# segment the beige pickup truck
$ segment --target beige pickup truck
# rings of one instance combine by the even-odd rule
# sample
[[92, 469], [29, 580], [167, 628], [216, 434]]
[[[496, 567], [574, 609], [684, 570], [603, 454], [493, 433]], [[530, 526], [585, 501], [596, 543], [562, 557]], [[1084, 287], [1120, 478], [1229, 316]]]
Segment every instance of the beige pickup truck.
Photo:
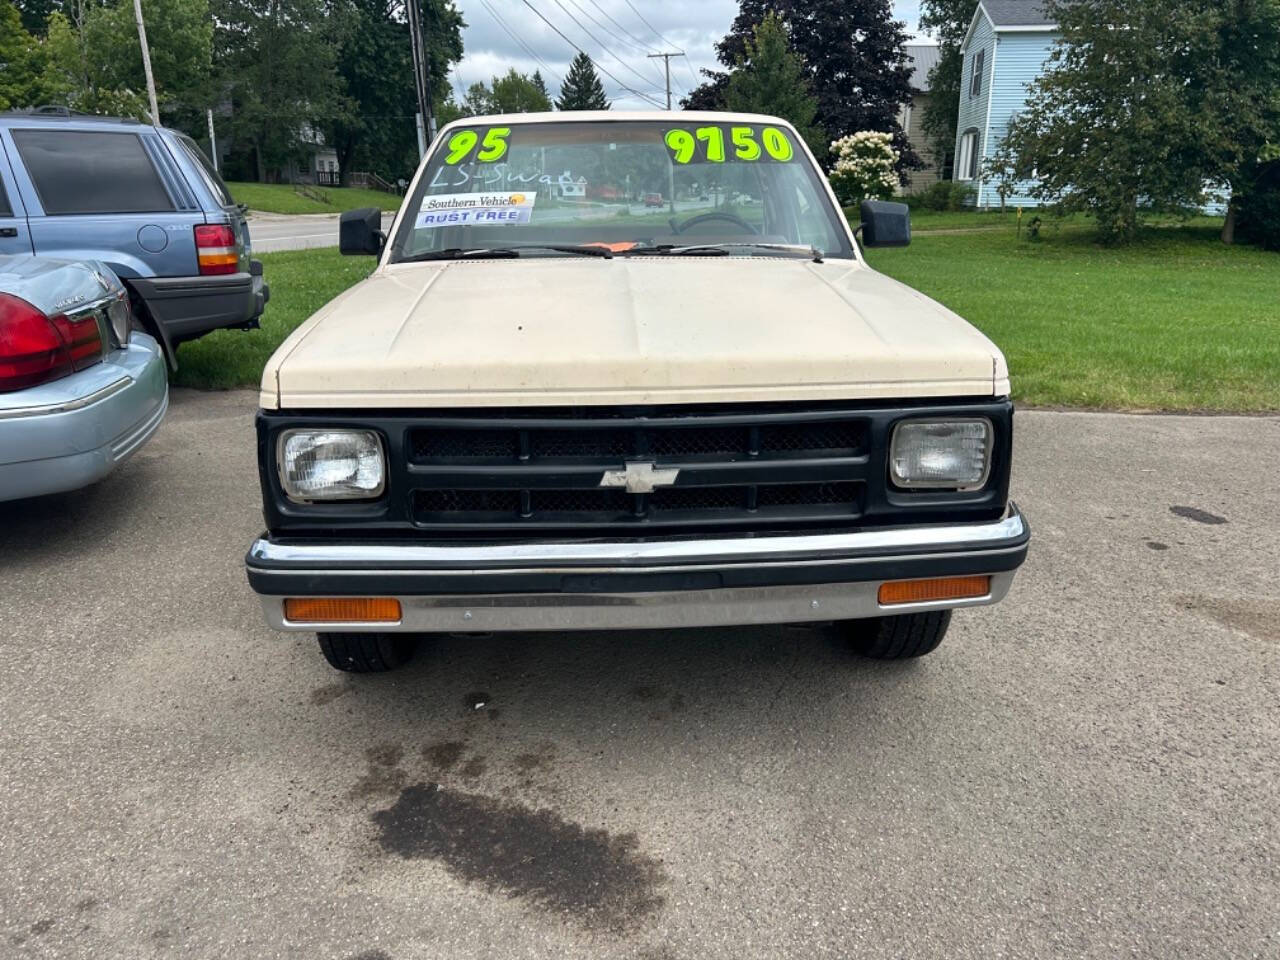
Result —
[[417, 636], [437, 632], [617, 630], [817, 621], [841, 622], [856, 653], [880, 659], [929, 654], [944, 637], [953, 610], [1002, 600], [1028, 550], [1029, 528], [1009, 498], [1013, 412], [1006, 361], [994, 344], [953, 312], [868, 267], [858, 246], [899, 246], [911, 240], [906, 207], [868, 202], [854, 231], [802, 138], [782, 119], [739, 114], [605, 112], [471, 118], [448, 125], [435, 139], [387, 236], [374, 209], [345, 214], [340, 225], [342, 252], [378, 256], [376, 270], [300, 325], [264, 368], [257, 432], [266, 531], [247, 552], [248, 578], [275, 629], [317, 632], [323, 655], [340, 671], [379, 672], [406, 662]]

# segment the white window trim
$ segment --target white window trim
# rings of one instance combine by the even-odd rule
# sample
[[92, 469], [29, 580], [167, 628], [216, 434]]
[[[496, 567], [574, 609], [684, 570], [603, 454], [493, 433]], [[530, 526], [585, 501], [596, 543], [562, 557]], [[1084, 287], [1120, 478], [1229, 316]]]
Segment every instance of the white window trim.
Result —
[[956, 164], [955, 179], [959, 182], [972, 182], [975, 178], [971, 172], [973, 161], [978, 149], [978, 139], [981, 132], [976, 128], [971, 128], [961, 134], [960, 143]]

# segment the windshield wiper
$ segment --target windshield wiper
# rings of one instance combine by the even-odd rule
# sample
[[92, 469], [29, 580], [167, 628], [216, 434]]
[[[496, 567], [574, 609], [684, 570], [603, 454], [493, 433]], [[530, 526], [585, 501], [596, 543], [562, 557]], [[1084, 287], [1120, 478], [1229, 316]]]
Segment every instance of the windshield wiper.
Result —
[[666, 244], [632, 249], [625, 255], [716, 256], [727, 256], [737, 249], [758, 249], [786, 253], [812, 259], [816, 263], [823, 263], [823, 252], [811, 246], [780, 244], [763, 242], [727, 242], [723, 243], [691, 244], [687, 245]]
[[437, 260], [478, 259], [486, 258], [503, 259], [518, 258], [523, 250], [548, 250], [556, 252], [609, 259], [613, 258], [613, 252], [605, 247], [590, 245], [560, 244], [531, 244], [516, 244], [499, 247], [465, 248], [448, 248], [436, 251], [427, 251], [402, 258], [399, 262], [413, 262]]

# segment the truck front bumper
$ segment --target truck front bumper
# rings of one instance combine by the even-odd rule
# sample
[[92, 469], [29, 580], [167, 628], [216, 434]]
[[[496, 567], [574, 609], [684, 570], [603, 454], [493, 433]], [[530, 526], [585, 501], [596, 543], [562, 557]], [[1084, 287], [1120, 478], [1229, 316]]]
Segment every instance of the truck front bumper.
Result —
[[[644, 629], [843, 620], [992, 604], [1003, 599], [1027, 553], [1031, 532], [1021, 513], [1012, 505], [1003, 520], [991, 523], [899, 527], [838, 534], [760, 536], [699, 540], [429, 545], [391, 542], [365, 543], [258, 539], [245, 557], [249, 583], [261, 597], [269, 626], [285, 631], [458, 632]], [[291, 621], [285, 616], [285, 599], [307, 597], [391, 597], [400, 601], [401, 619], [392, 623]], [[989, 592], [970, 599], [883, 606], [878, 589], [886, 582], [989, 575]]]

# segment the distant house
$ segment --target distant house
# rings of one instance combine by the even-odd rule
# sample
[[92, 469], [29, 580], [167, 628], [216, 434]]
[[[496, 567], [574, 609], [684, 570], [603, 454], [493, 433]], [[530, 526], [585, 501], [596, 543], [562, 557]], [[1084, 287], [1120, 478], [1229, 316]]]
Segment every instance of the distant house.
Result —
[[923, 126], [924, 115], [930, 100], [929, 75], [939, 60], [939, 48], [935, 45], [913, 44], [904, 47], [911, 70], [912, 101], [902, 106], [899, 113], [898, 121], [912, 147], [926, 164], [925, 168], [911, 172], [911, 185], [900, 192], [918, 193], [944, 178], [943, 164], [949, 165], [950, 157], [936, 157], [927, 140]]
[[[1042, 74], [1058, 35], [1057, 25], [1045, 14], [1041, 0], [980, 0], [968, 33], [962, 43], [963, 69], [954, 164], [954, 179], [974, 186], [978, 207], [999, 207], [1002, 203], [995, 184], [983, 175], [986, 160], [993, 156], [1013, 117], [1025, 108], [1030, 84]], [[1005, 201], [1012, 206], [1037, 206], [1038, 201], [1026, 194], [1032, 184], [1022, 183]]]

